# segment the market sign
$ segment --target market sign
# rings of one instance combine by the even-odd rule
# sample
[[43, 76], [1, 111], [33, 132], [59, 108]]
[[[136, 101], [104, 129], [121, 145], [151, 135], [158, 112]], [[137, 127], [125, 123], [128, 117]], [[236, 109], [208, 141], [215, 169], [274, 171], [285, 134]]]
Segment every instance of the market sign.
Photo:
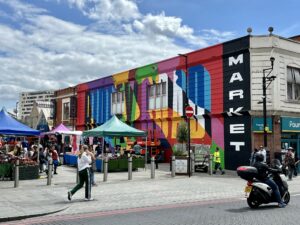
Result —
[[300, 118], [290, 117], [281, 117], [281, 128], [282, 132], [300, 132]]
[[[252, 121], [252, 131], [256, 133], [263, 133], [264, 129], [264, 119], [262, 118], [253, 118]], [[272, 125], [272, 118], [268, 117], [266, 123], [267, 121], [267, 133], [272, 133], [273, 128]]]

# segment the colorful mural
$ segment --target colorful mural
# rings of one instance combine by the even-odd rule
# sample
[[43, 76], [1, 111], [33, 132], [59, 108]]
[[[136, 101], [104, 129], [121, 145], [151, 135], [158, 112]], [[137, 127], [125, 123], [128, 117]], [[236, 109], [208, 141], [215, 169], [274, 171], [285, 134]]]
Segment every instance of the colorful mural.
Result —
[[[168, 159], [171, 154], [171, 149], [176, 141], [176, 133], [178, 125], [183, 120], [186, 94], [188, 98], [189, 105], [194, 108], [195, 116], [190, 120], [191, 136], [191, 143], [200, 143], [212, 145], [212, 153], [217, 146], [221, 149], [222, 161], [226, 168], [232, 169], [247, 160], [251, 150], [251, 141], [246, 140], [242, 143], [251, 127], [248, 123], [251, 119], [248, 113], [250, 109], [250, 74], [249, 51], [249, 38], [245, 37], [236, 40], [197, 51], [187, 54], [187, 63], [188, 71], [185, 71], [186, 65], [185, 57], [180, 56], [160, 62], [110, 76], [83, 84], [78, 85], [78, 117], [77, 128], [82, 129], [87, 129], [86, 124], [91, 123], [100, 125], [109, 119], [112, 113], [112, 93], [119, 92], [124, 92], [124, 109], [120, 115], [123, 120], [137, 128], [148, 131], [148, 140], [159, 139], [162, 147], [165, 151], [165, 158]], [[162, 88], [153, 89], [157, 95], [163, 97], [154, 99], [149, 86], [163, 84]], [[158, 104], [162, 107], [152, 107]]]

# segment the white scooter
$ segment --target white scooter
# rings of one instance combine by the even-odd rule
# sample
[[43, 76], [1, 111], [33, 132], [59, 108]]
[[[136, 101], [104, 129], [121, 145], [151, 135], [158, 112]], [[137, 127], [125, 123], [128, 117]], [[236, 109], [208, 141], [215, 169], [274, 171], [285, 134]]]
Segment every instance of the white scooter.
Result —
[[[266, 184], [259, 181], [255, 178], [257, 174], [257, 170], [255, 167], [247, 166], [240, 166], [237, 170], [238, 175], [243, 179], [248, 180], [245, 190], [248, 205], [252, 208], [258, 208], [262, 204], [267, 204], [272, 202], [276, 202], [276, 200], [271, 187]], [[277, 185], [278, 185], [280, 194], [282, 199], [285, 204], [288, 204], [290, 200], [290, 194], [288, 190], [288, 186], [286, 178], [282, 173], [281, 175], [280, 170], [276, 172], [275, 171], [270, 174]], [[277, 169], [281, 166], [279, 161], [277, 162], [273, 162], [273, 164], [276, 164]]]

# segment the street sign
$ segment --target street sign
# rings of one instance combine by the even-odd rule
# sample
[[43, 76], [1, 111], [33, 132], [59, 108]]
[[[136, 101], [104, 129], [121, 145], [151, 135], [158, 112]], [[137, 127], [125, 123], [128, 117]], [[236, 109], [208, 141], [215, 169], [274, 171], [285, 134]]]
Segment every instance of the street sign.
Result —
[[185, 109], [185, 113], [188, 118], [192, 117], [194, 115], [194, 111], [192, 107], [191, 106], [187, 106]]

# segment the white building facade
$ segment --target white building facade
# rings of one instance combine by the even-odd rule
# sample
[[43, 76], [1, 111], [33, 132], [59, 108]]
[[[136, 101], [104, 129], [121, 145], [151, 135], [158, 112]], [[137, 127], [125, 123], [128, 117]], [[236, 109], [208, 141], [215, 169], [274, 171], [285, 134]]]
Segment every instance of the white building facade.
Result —
[[54, 91], [50, 90], [48, 90], [46, 91], [26, 92], [24, 92], [20, 93], [19, 97], [18, 112], [18, 119], [23, 121], [25, 120], [27, 116], [29, 116], [32, 110], [35, 101], [51, 102], [54, 98]]
[[[269, 84], [267, 80], [266, 98], [267, 108], [268, 146], [272, 152], [280, 152], [280, 150], [292, 146], [299, 155], [300, 151], [300, 47], [299, 36], [293, 39], [289, 39], [273, 35], [267, 36], [256, 36], [250, 37], [250, 57], [251, 89], [251, 106], [252, 128], [252, 147], [258, 147], [258, 145], [263, 145], [263, 117], [262, 113], [263, 107], [262, 101], [263, 94], [262, 89], [263, 69], [271, 67], [270, 57], [275, 58], [274, 64], [274, 68], [270, 75], [277, 77]], [[269, 73], [266, 70], [266, 75]]]

